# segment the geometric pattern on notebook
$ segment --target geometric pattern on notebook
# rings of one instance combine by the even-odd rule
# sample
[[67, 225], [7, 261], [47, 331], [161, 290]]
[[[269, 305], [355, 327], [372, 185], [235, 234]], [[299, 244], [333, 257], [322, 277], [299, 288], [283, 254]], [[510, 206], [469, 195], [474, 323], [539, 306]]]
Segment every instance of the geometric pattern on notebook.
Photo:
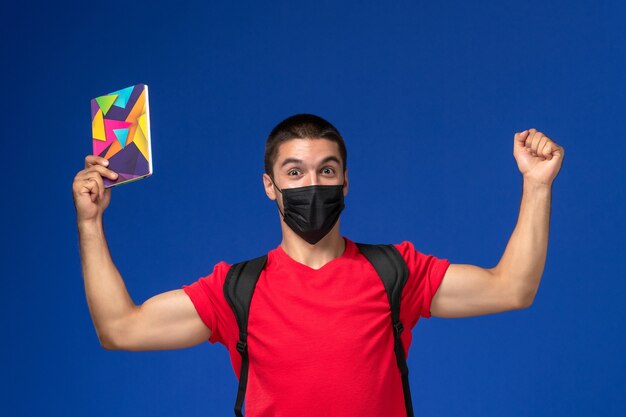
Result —
[[109, 168], [118, 173], [118, 178], [114, 181], [103, 176], [103, 180], [106, 186], [149, 174], [150, 161], [146, 113], [146, 84], [138, 84], [92, 99], [91, 103], [92, 135], [93, 154], [109, 159]]

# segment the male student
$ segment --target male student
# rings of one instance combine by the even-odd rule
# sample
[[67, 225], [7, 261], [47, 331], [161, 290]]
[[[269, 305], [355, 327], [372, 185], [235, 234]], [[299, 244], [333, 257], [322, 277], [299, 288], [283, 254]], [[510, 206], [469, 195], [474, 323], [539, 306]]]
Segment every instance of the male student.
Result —
[[[340, 234], [340, 216], [348, 189], [347, 154], [344, 142], [336, 128], [318, 116], [302, 114], [285, 119], [272, 130], [266, 143], [263, 183], [267, 197], [276, 202], [282, 231], [282, 242], [267, 254], [267, 262], [258, 279], [251, 304], [247, 339], [250, 362], [245, 402], [246, 416], [375, 416], [398, 417], [406, 415], [402, 383], [394, 351], [394, 337], [390, 323], [390, 304], [379, 276], [352, 240]], [[240, 375], [241, 357], [236, 347], [239, 336], [236, 318], [225, 298], [223, 284], [231, 265], [219, 261], [210, 274], [180, 288], [157, 295], [138, 306], [134, 304], [111, 258], [104, 235], [102, 216], [110, 201], [111, 189], [104, 189], [102, 177], [116, 178], [105, 159], [91, 154], [85, 158], [85, 168], [76, 175], [73, 185], [86, 297], [98, 337], [103, 348], [135, 351], [185, 348], [207, 340], [227, 346], [236, 375]], [[402, 291], [400, 317], [405, 329], [400, 338], [406, 353], [411, 343], [411, 331], [420, 317], [468, 317], [525, 308], [533, 303], [544, 268], [548, 238], [551, 186], [562, 164], [564, 149], [535, 128], [514, 134], [513, 153], [523, 178], [523, 192], [517, 224], [498, 264], [493, 268], [456, 264], [419, 252], [410, 241], [394, 244], [408, 266], [408, 279]]]

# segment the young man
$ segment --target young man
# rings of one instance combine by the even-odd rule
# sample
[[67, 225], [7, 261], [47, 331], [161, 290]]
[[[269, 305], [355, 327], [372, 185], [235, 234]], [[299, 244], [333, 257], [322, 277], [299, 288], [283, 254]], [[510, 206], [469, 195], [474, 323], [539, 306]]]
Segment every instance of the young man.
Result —
[[[347, 153], [341, 135], [330, 123], [314, 115], [295, 115], [278, 124], [270, 134], [266, 143], [264, 185], [268, 199], [276, 201], [283, 237], [281, 243], [270, 252], [255, 289], [248, 326], [248, 349], [250, 363], [245, 406], [247, 416], [406, 416], [400, 372], [395, 357], [389, 302], [380, 278], [352, 240], [340, 235], [340, 216], [348, 190]], [[101, 217], [110, 201], [110, 189], [103, 190], [102, 176], [115, 177], [103, 158], [94, 155], [86, 156], [86, 167], [76, 175], [73, 186], [85, 287], [89, 308], [100, 342], [105, 349], [145, 350], [185, 348], [207, 340], [227, 346], [236, 375], [240, 375], [241, 357], [235, 346], [239, 337], [236, 319], [224, 296], [223, 284], [230, 265], [220, 261], [209, 275], [179, 289], [154, 296], [138, 307], [133, 303], [110, 256], [104, 236]], [[518, 221], [500, 262], [493, 268], [456, 264], [421, 253], [408, 241], [395, 245], [408, 266], [409, 276], [402, 292], [400, 317], [405, 329], [400, 337], [406, 353], [411, 343], [411, 331], [420, 317], [465, 317], [497, 313], [530, 306], [537, 291], [545, 263], [548, 235], [551, 186], [560, 168], [565, 150], [534, 128], [514, 135], [514, 155], [525, 182]]]

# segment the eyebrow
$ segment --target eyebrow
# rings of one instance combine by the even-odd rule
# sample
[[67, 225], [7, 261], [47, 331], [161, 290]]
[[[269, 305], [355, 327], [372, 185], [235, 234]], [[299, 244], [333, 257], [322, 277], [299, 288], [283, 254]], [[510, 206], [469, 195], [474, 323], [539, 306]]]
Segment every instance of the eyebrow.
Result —
[[[295, 158], [286, 158], [282, 163], [280, 167], [282, 168], [283, 167], [291, 163], [298, 164], [302, 164], [303, 162], [302, 160]], [[336, 163], [341, 166], [341, 163], [339, 159], [335, 156], [328, 156], [321, 161], [320, 164], [321, 165], [331, 161], [337, 162]]]

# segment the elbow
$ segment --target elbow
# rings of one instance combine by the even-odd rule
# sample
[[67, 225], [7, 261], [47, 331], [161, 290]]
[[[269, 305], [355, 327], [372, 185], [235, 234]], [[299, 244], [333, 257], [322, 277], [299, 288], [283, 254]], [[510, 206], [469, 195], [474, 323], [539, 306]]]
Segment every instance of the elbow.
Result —
[[532, 305], [533, 301], [533, 299], [523, 299], [517, 303], [516, 309], [524, 309], [528, 308]]
[[123, 337], [123, 328], [118, 327], [122, 324], [118, 322], [117, 325], [109, 325], [105, 327], [102, 327], [97, 330], [98, 339], [102, 348], [109, 351], [116, 350], [124, 350], [124, 346], [120, 342]]
[[535, 289], [531, 291], [527, 291], [521, 294], [517, 297], [515, 305], [517, 310], [518, 309], [522, 309], [529, 308], [533, 304], [534, 300], [537, 290]]
[[118, 350], [114, 345], [107, 342], [101, 341], [100, 343], [102, 348], [109, 351]]
[[103, 349], [108, 350], [129, 350], [128, 346], [128, 341], [129, 337], [132, 333], [129, 327], [132, 323], [132, 321], [128, 319], [133, 316], [126, 316], [122, 318], [114, 321], [107, 322], [106, 324], [99, 327], [97, 332], [99, 341]]
[[107, 334], [104, 334], [99, 332], [98, 335], [98, 339], [102, 348], [106, 350], [112, 351], [113, 350], [119, 350], [119, 347], [114, 343], [114, 339]]

